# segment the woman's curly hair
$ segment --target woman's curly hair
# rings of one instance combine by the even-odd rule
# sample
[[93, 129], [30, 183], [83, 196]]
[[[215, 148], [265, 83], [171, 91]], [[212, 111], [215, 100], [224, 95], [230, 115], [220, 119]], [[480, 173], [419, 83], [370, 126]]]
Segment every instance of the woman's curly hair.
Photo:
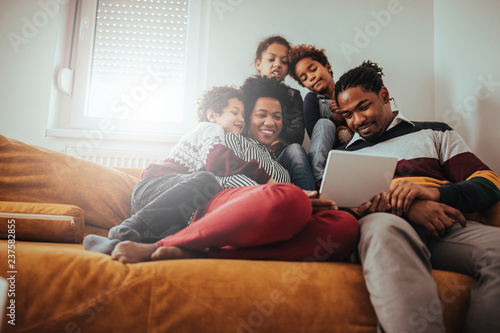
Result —
[[291, 101], [291, 97], [287, 86], [274, 78], [262, 77], [257, 75], [247, 78], [241, 87], [243, 94], [243, 101], [245, 109], [245, 120], [248, 125], [250, 123], [249, 119], [253, 109], [258, 99], [262, 97], [269, 97], [277, 99], [280, 102], [282, 109], [290, 105]]
[[[300, 79], [297, 75], [295, 71], [296, 66], [299, 61], [305, 58], [310, 58], [313, 60], [318, 61], [321, 65], [325, 66], [331, 66], [327, 57], [324, 49], [319, 49], [314, 46], [310, 45], [300, 44], [302, 45], [295, 46], [290, 49], [288, 58], [289, 62], [289, 75], [303, 87], [304, 87]], [[333, 73], [331, 70], [330, 72], [333, 78]]]
[[211, 89], [204, 91], [202, 95], [198, 99], [197, 118], [199, 122], [208, 122], [208, 119], [205, 113], [210, 109], [214, 110], [217, 114], [221, 114], [223, 109], [228, 105], [228, 101], [233, 98], [237, 98], [238, 100], [243, 101], [243, 96], [242, 91], [234, 86], [222, 86], [218, 87], [212, 87]]

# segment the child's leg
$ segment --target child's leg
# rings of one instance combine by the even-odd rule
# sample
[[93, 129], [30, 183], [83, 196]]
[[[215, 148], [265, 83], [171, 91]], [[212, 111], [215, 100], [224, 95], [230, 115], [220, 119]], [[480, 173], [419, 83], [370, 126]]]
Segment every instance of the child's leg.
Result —
[[336, 261], [343, 260], [348, 257], [357, 245], [359, 233], [359, 225], [357, 220], [353, 216], [348, 213], [340, 211], [329, 210], [320, 212], [311, 216], [310, 220], [305, 226], [300, 233], [286, 241], [257, 247], [233, 249], [226, 249], [210, 248], [209, 257], [214, 258], [241, 259], [281, 260], [286, 261]]
[[301, 189], [293, 185], [287, 184], [271, 184], [258, 186], [235, 188], [222, 191], [212, 199], [206, 207], [204, 216], [186, 228], [173, 235], [169, 236], [158, 242], [158, 246], [176, 246], [192, 250], [199, 251], [213, 247], [250, 247], [273, 243], [289, 239], [300, 232], [309, 219], [312, 211], [312, 206], [309, 199]]
[[302, 145], [295, 143], [286, 147], [279, 156], [277, 160], [282, 165], [289, 171], [292, 183], [304, 190], [316, 190], [315, 181], [308, 154], [307, 154]]
[[319, 119], [314, 128], [311, 136], [309, 154], [314, 177], [316, 182], [322, 179], [328, 153], [333, 148], [335, 143], [336, 127], [332, 121], [328, 119]]
[[172, 177], [160, 177], [156, 180], [152, 180], [145, 189], [141, 190], [133, 199], [133, 206], [137, 211], [120, 225], [111, 229], [108, 236], [113, 239], [128, 240], [138, 241], [127, 236], [130, 228], [140, 234], [147, 233], [159, 238], [163, 236], [172, 234], [186, 227], [190, 217], [198, 208], [204, 206], [214, 195], [220, 191], [220, 187], [218, 182], [213, 174], [206, 172], [195, 172], [197, 173], [179, 175]]

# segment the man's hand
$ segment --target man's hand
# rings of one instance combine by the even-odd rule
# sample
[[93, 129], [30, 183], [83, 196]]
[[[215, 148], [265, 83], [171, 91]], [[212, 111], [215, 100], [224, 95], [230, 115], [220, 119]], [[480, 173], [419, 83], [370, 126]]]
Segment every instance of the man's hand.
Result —
[[436, 188], [429, 188], [418, 185], [406, 180], [402, 180], [397, 182], [391, 186], [389, 193], [389, 201], [391, 205], [393, 213], [399, 216], [408, 211], [412, 203], [416, 199], [428, 200], [435, 201], [439, 201], [440, 197], [440, 191]]
[[388, 196], [385, 192], [381, 192], [383, 193], [378, 194], [369, 202], [364, 203], [360, 207], [356, 208], [352, 208], [352, 211], [359, 216], [364, 216], [376, 212], [384, 212], [391, 208], [388, 200]]
[[425, 227], [430, 233], [434, 237], [438, 239], [450, 231], [454, 222], [458, 222], [462, 227], [466, 227], [466, 220], [460, 211], [445, 204], [429, 200], [414, 200], [412, 204], [405, 215], [411, 222]]
[[310, 199], [312, 205], [313, 213], [317, 213], [317, 212], [325, 210], [338, 210], [338, 208], [335, 202], [331, 200], [316, 198], [315, 198], [317, 195], [317, 191], [313, 191], [303, 190]]

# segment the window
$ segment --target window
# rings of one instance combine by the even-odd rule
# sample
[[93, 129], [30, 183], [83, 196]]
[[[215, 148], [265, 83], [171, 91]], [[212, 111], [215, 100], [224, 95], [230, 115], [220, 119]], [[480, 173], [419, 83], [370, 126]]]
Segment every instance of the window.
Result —
[[195, 122], [196, 97], [203, 88], [204, 70], [200, 65], [204, 52], [202, 31], [203, 17], [202, 0], [85, 0], [76, 2], [75, 22], [70, 60], [71, 69], [64, 69], [59, 76], [59, 87], [68, 94], [66, 104], [62, 104], [61, 111], [71, 113], [66, 116], [69, 129], [98, 130], [105, 132], [139, 133], [181, 135], [193, 127]]

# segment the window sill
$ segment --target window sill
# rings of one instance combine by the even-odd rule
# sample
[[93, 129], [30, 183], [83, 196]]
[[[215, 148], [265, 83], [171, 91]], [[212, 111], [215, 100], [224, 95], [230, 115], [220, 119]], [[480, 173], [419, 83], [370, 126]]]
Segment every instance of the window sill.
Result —
[[128, 132], [107, 132], [96, 130], [86, 130], [64, 129], [46, 129], [45, 134], [46, 137], [65, 138], [94, 140], [125, 141], [142, 142], [162, 142], [177, 143], [182, 136], [178, 135], [154, 134], [150, 133]]

